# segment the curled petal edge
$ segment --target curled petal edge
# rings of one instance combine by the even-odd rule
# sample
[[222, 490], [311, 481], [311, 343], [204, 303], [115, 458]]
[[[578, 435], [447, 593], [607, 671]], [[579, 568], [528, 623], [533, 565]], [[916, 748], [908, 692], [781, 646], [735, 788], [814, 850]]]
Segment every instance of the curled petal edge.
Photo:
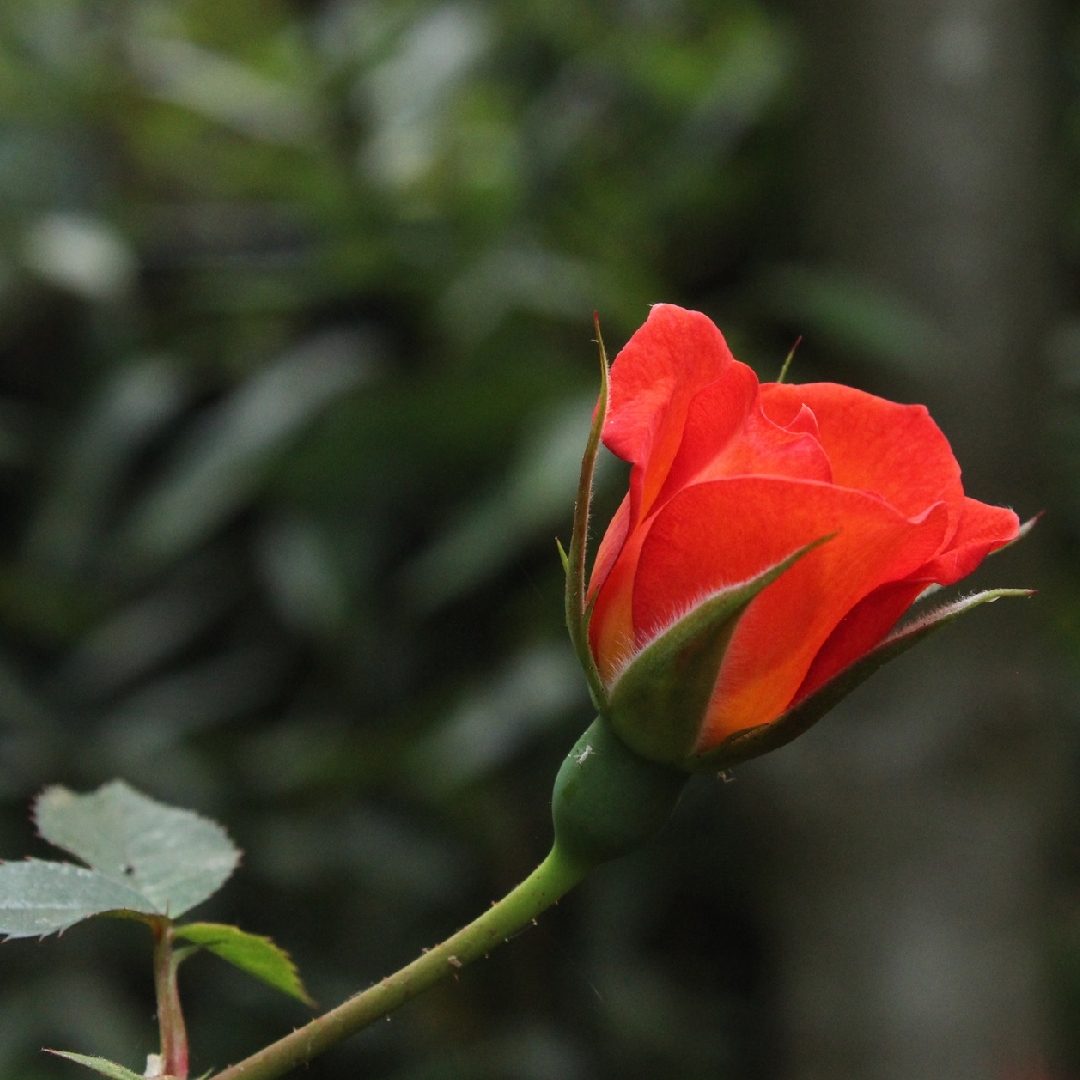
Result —
[[1043, 518], [1045, 511], [1039, 511], [1020, 525], [1016, 536], [1001, 546], [994, 549], [990, 554], [997, 554], [1011, 547], [1025, 538]]
[[936, 630], [976, 607], [1007, 597], [1031, 597], [1035, 590], [1015, 589], [996, 589], [978, 593], [943, 606], [894, 631], [872, 650], [840, 672], [814, 692], [770, 723], [732, 734], [714, 748], [685, 762], [686, 767], [696, 771], [721, 771], [782, 747], [807, 730], [858, 686], [887, 662], [903, 653]]

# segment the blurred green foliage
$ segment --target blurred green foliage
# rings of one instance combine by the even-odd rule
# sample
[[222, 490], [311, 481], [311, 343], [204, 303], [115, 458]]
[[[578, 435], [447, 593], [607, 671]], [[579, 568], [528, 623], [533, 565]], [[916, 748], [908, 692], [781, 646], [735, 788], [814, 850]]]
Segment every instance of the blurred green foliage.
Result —
[[[594, 309], [614, 352], [657, 300], [691, 303], [719, 315], [739, 355], [777, 370], [790, 341], [770, 323], [751, 284], [767, 261], [788, 256], [791, 38], [779, 18], [751, 0], [534, 0], [326, 0], [7, 0], [0, 8], [0, 852], [0, 858], [36, 852], [24, 810], [46, 782], [87, 789], [114, 777], [224, 821], [247, 854], [239, 875], [199, 916], [236, 922], [289, 948], [315, 998], [332, 1005], [455, 929], [528, 872], [550, 843], [548, 797], [558, 760], [589, 720], [587, 697], [563, 631], [557, 535], [565, 540], [595, 386]], [[666, 846], [606, 870], [514, 947], [313, 1066], [307, 1075], [463, 1080], [754, 1076], [762, 1066], [760, 952], [736, 868], [747, 859], [715, 819], [727, 812], [708, 785], [693, 790]], [[154, 1042], [148, 944], [109, 925], [78, 927], [56, 944], [10, 943], [0, 957], [0, 1075], [25, 1080], [71, 1074], [37, 1048], [59, 1046], [140, 1066]], [[304, 1010], [196, 959], [184, 971], [196, 1073], [235, 1060], [304, 1020]], [[598, 518], [615, 506], [620, 470], [606, 462]]]

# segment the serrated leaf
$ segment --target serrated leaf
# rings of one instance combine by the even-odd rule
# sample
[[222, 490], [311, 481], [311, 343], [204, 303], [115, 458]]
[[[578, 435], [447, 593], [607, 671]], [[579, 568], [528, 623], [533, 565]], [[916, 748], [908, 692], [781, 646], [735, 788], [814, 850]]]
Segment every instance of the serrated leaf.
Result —
[[310, 1005], [315, 1004], [305, 990], [295, 965], [287, 953], [268, 938], [251, 934], [230, 925], [206, 923], [192, 923], [175, 927], [173, 936], [195, 943], [284, 993]]
[[155, 908], [142, 894], [124, 883], [115, 881], [95, 871], [65, 863], [29, 860], [0, 864], [0, 933], [9, 938], [40, 936], [60, 931], [83, 919], [110, 911], [127, 910], [149, 914], [155, 913]]
[[101, 875], [142, 895], [144, 905], [134, 909], [177, 917], [214, 893], [232, 873], [241, 855], [221, 827], [191, 811], [166, 806], [138, 792], [121, 781], [114, 781], [85, 796], [59, 786], [46, 789], [35, 803], [35, 817], [41, 837], [81, 859]]
[[146, 1080], [143, 1076], [118, 1064], [103, 1058], [56, 1050], [46, 1050], [46, 1052], [85, 1066], [113, 1080]]

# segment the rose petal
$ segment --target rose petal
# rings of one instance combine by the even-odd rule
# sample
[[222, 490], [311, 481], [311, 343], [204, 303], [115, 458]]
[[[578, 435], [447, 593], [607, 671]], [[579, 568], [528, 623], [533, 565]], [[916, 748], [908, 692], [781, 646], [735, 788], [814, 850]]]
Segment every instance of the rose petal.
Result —
[[[692, 483], [734, 475], [778, 475], [829, 482], [831, 475], [830, 465], [819, 443], [807, 430], [817, 430], [812, 412], [803, 407], [797, 417], [801, 432], [779, 427], [763, 415], [759, 406], [757, 377], [748, 366], [733, 360], [719, 379], [699, 391], [686, 407], [682, 440], [663, 487], [653, 502], [653, 513], [662, 507], [669, 495]], [[590, 598], [606, 583], [618, 560], [619, 570], [613, 583], [598, 600], [591, 628], [591, 638], [602, 676], [608, 681], [634, 647], [630, 609], [630, 588], [643, 535], [636, 536], [633, 551], [621, 555], [626, 538], [649, 524], [633, 522], [630, 494], [624, 500], [605, 533], [596, 557], [587, 593]]]
[[608, 526], [597, 550], [587, 590], [587, 600], [591, 598], [607, 579], [612, 567], [621, 551], [629, 531], [629, 494], [624, 498]]
[[793, 701], [799, 701], [878, 644], [889, 633], [919, 595], [930, 584], [950, 585], [973, 572], [990, 552], [1015, 539], [1019, 530], [1019, 520], [1012, 511], [964, 498], [957, 531], [947, 545], [947, 551], [936, 556], [905, 579], [879, 587], [859, 602], [837, 626], [815, 658]]
[[[606, 570], [595, 603], [589, 628], [590, 644], [604, 685], [610, 685], [617, 674], [638, 649], [634, 628], [632, 610], [634, 579], [642, 546], [654, 518], [635, 529], [620, 547], [616, 559]], [[600, 548], [602, 554], [608, 538], [606, 534]], [[599, 575], [594, 567], [594, 579]]]
[[807, 433], [813, 435], [820, 443], [820, 431], [816, 416], [811, 409], [804, 404], [790, 421], [783, 425], [784, 429], [791, 432]]
[[760, 388], [765, 414], [783, 427], [792, 421], [803, 404], [811, 409], [818, 422], [818, 436], [832, 467], [833, 482], [840, 486], [877, 493], [907, 517], [914, 517], [941, 500], [949, 506], [950, 524], [947, 540], [959, 521], [963, 497], [960, 470], [947, 440], [922, 405], [900, 405], [843, 385], [821, 383], [817, 384], [765, 384]]
[[988, 554], [1016, 539], [1019, 534], [1019, 519], [1011, 509], [988, 505], [966, 497], [962, 501], [958, 526], [947, 547], [920, 571], [918, 578], [928, 584], [934, 582], [943, 585], [953, 584], [974, 571]]
[[[687, 412], [684, 441], [664, 488], [653, 507], [663, 507], [669, 487], [675, 492], [687, 486], [696, 465], [695, 482], [735, 475], [778, 475], [829, 482], [830, 467], [818, 442], [810, 435], [791, 432], [775, 425], [762, 414], [756, 403], [757, 379], [750, 370], [736, 361], [728, 371], [749, 371], [752, 384], [737, 374], [734, 387], [727, 377], [698, 393]], [[631, 592], [640, 548], [651, 522], [647, 521], [630, 530], [629, 497], [625, 498], [601, 541], [588, 588], [590, 597], [605, 585], [594, 609], [590, 636], [602, 678], [608, 683], [636, 649], [631, 611]], [[730, 407], [739, 386], [751, 388], [736, 408]], [[726, 442], [718, 454], [711, 445], [718, 431]], [[701, 458], [712, 451], [713, 456], [702, 463]], [[623, 551], [629, 534], [633, 542]], [[718, 423], [711, 422], [716, 415], [722, 418]]]
[[734, 361], [721, 333], [705, 315], [670, 305], [654, 305], [645, 324], [636, 332], [614, 361], [611, 372], [609, 408], [603, 432], [604, 444], [619, 457], [633, 464], [630, 482], [630, 521], [633, 528], [646, 514], [664, 482], [681, 443], [686, 413], [696, 392], [719, 379]]
[[[817, 438], [811, 433], [778, 426], [765, 416], [759, 404], [757, 377], [748, 366], [734, 361], [722, 379], [699, 391], [690, 403], [686, 415], [682, 442], [663, 487], [654, 504], [654, 512], [674, 493], [692, 483], [738, 475], [779, 475], [830, 482], [832, 478], [830, 463]], [[813, 424], [812, 414], [806, 409], [799, 418], [805, 427]]]
[[880, 643], [926, 587], [926, 583], [906, 580], [880, 585], [853, 607], [834, 629], [817, 654], [790, 704], [795, 704], [816, 690], [834, 676]]
[[774, 719], [790, 703], [821, 647], [844, 615], [877, 586], [909, 576], [939, 549], [948, 520], [945, 506], [934, 507], [920, 520], [911, 521], [873, 495], [825, 484], [777, 477], [753, 476], [710, 481], [684, 489], [659, 512], [640, 549], [633, 586], [632, 620], [638, 647], [715, 590], [749, 579], [814, 540], [835, 533], [833, 539], [805, 557], [753, 601], [739, 623], [723, 663], [699, 748], [707, 748], [732, 732]]

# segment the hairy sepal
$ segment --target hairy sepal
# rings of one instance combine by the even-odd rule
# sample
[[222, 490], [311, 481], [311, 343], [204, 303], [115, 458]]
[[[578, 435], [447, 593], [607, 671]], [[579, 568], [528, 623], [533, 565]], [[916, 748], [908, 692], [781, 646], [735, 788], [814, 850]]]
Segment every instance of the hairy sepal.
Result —
[[806, 731], [883, 665], [905, 652], [935, 631], [977, 607], [1004, 597], [1027, 597], [1034, 594], [1031, 590], [998, 589], [981, 592], [946, 605], [915, 620], [888, 635], [881, 643], [772, 722], [733, 734], [713, 749], [694, 758], [691, 767], [698, 771], [721, 771], [784, 746]]
[[756, 596], [811, 551], [832, 538], [828, 536], [812, 542], [750, 580], [727, 588], [707, 598], [661, 633], [632, 658], [609, 691], [606, 714], [616, 732], [638, 754], [653, 761], [684, 768], [695, 768], [693, 754], [698, 742], [723, 658], [740, 617]]
[[570, 547], [565, 553], [560, 543], [559, 549], [566, 578], [565, 601], [565, 619], [570, 638], [586, 677], [591, 697], [595, 706], [601, 710], [605, 704], [605, 692], [589, 643], [589, 624], [593, 607], [585, 602], [586, 590], [585, 567], [589, 516], [594, 472], [608, 406], [609, 390], [609, 367], [597, 316], [594, 317], [599, 356], [601, 386], [581, 467]]

